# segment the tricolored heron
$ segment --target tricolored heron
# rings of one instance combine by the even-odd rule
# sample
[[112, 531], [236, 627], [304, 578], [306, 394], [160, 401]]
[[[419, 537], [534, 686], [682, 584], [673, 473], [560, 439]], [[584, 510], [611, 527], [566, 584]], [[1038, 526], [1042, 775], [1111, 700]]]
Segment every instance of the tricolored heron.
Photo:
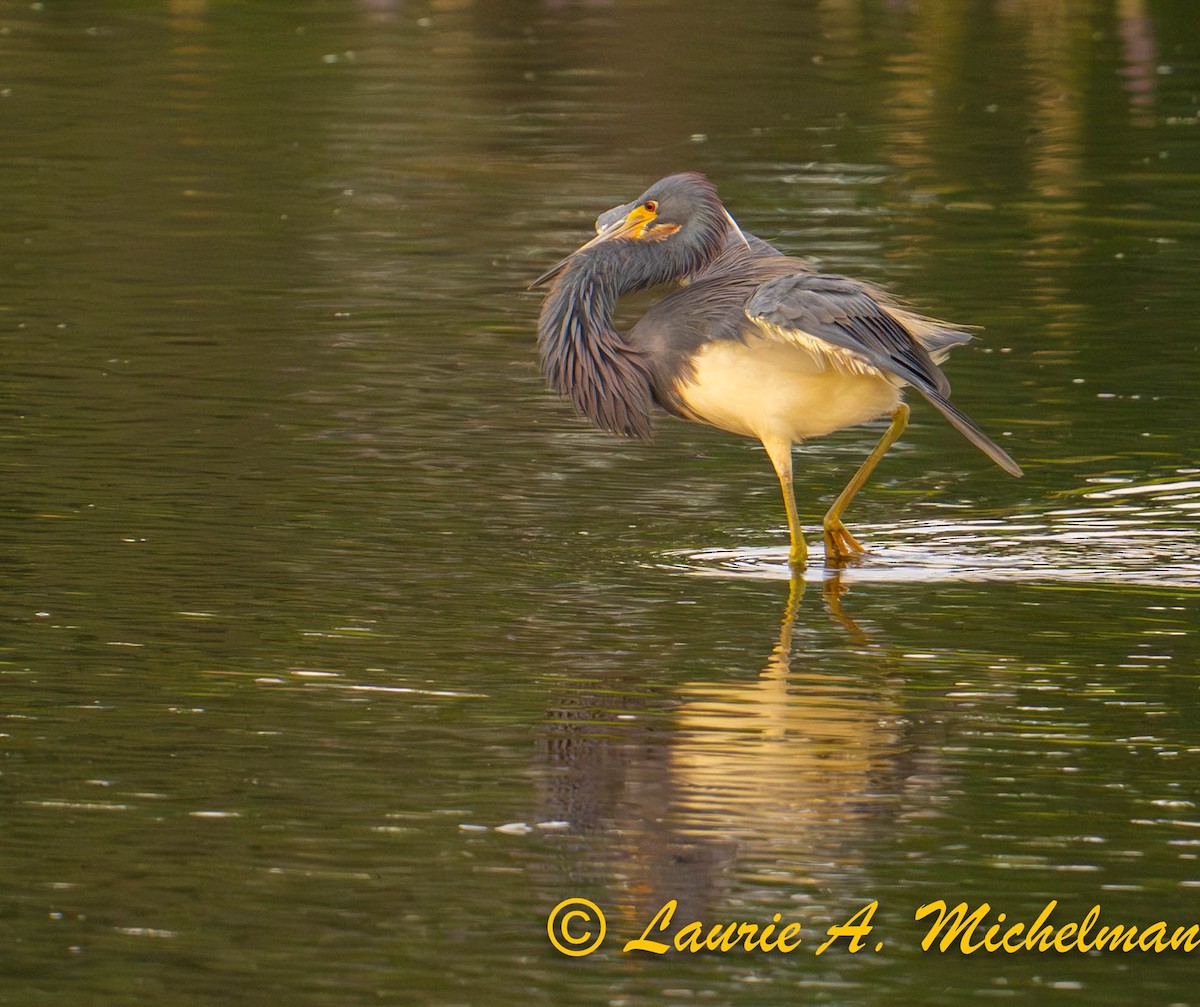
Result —
[[[938, 366], [950, 350], [974, 337], [902, 307], [882, 290], [849, 278], [819, 272], [738, 228], [707, 177], [689, 172], [659, 179], [633, 202], [611, 209], [596, 220], [597, 235], [534, 282], [533, 286], [554, 282], [542, 305], [538, 333], [541, 364], [549, 384], [597, 426], [616, 435], [649, 438], [653, 405], [679, 417], [761, 440], [781, 483], [791, 538], [789, 561], [795, 570], [806, 566], [807, 548], [797, 514], [792, 479], [792, 447], [799, 442], [891, 414], [890, 427], [826, 513], [823, 524], [826, 562], [834, 566], [865, 550], [842, 523], [842, 513], [907, 423], [910, 409], [902, 401], [904, 386], [913, 386], [965, 436], [1005, 471], [1020, 477], [1020, 466], [949, 400], [950, 385]], [[628, 332], [617, 332], [612, 314], [620, 296], [670, 281], [682, 285], [650, 308]]]

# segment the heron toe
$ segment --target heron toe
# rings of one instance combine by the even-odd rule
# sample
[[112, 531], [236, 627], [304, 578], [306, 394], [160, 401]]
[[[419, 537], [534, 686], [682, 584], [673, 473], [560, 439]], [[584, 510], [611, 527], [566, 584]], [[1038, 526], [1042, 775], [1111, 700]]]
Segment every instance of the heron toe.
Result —
[[866, 552], [865, 546], [859, 543], [840, 520], [826, 521], [824, 527], [825, 554], [827, 562], [839, 563]]

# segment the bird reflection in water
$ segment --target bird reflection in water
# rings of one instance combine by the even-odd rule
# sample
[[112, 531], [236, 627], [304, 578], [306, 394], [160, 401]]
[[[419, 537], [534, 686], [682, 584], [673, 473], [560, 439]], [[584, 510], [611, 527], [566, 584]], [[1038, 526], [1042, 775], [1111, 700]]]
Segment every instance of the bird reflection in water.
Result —
[[[573, 879], [582, 871], [617, 879], [611, 902], [627, 916], [613, 931], [635, 935], [666, 901], [678, 900], [677, 920], [713, 918], [727, 895], [763, 885], [818, 917], [830, 898], [841, 906], [861, 895], [873, 860], [872, 847], [886, 842], [896, 818], [936, 801], [937, 747], [916, 737], [923, 727], [905, 718], [890, 654], [842, 609], [842, 584], [836, 575], [824, 582], [823, 606], [836, 627], [838, 671], [827, 670], [818, 656], [805, 661], [792, 657], [805, 582], [794, 580], [773, 649], [757, 678], [689, 682], [671, 689], [668, 725], [653, 716], [659, 697], [631, 694], [610, 678], [569, 695], [549, 716], [543, 815], [568, 822], [582, 863], [572, 864]], [[799, 625], [815, 656], [820, 654], [829, 626], [824, 617]]]

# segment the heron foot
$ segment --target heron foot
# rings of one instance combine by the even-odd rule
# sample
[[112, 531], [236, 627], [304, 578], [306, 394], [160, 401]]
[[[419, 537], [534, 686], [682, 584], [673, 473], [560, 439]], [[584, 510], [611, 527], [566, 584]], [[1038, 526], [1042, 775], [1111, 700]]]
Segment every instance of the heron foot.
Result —
[[795, 573], [800, 573], [806, 568], [808, 560], [808, 551], [807, 544], [801, 535], [793, 538], [792, 544], [789, 553], [789, 565]]
[[827, 521], [824, 526], [824, 536], [826, 559], [829, 563], [838, 564], [866, 552], [865, 548], [853, 536], [841, 521], [836, 519], [832, 521]]

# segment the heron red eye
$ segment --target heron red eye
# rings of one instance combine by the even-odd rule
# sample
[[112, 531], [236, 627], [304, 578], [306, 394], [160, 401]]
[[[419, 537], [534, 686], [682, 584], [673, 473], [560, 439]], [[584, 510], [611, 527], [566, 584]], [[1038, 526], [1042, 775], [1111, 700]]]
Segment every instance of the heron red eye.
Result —
[[643, 204], [643, 208], [650, 213], [656, 213], [658, 208], [657, 202], [653, 200], [648, 200]]

